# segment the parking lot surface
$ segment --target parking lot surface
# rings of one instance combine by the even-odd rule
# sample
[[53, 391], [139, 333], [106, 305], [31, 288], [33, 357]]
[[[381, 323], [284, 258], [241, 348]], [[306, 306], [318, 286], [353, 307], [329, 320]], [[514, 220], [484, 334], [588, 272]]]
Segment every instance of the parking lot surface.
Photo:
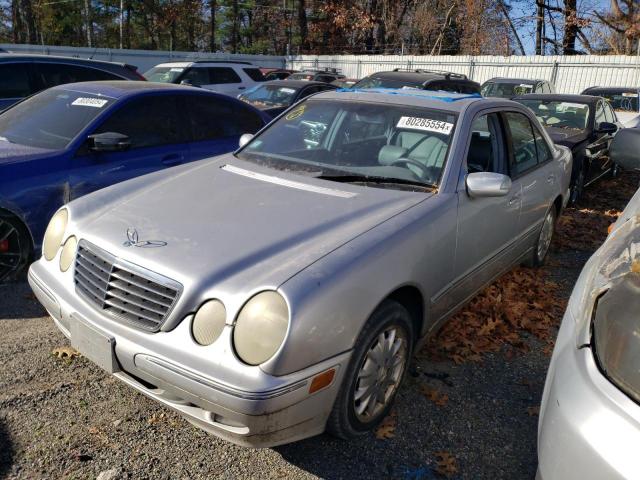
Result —
[[229, 478], [402, 478], [411, 479], [456, 478], [465, 479], [534, 478], [536, 469], [536, 436], [538, 407], [558, 323], [580, 268], [606, 236], [606, 229], [637, 187], [639, 177], [625, 173], [620, 178], [601, 181], [589, 189], [581, 206], [569, 209], [559, 221], [557, 235], [547, 266], [541, 270], [515, 269], [490, 286], [463, 311], [456, 315], [416, 358], [407, 379], [399, 393], [394, 410], [375, 433], [347, 443], [324, 435], [286, 446], [259, 450], [238, 447], [197, 430], [177, 415], [126, 387], [82, 357], [77, 357], [34, 298], [25, 281], [0, 286], [0, 478]]

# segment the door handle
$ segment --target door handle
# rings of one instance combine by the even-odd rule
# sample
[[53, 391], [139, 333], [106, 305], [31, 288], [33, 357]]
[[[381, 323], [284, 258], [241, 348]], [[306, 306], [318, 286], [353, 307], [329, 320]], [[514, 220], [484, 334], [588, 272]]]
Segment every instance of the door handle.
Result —
[[162, 158], [162, 164], [167, 166], [171, 166], [180, 164], [183, 160], [183, 156], [179, 154], [169, 154]]
[[555, 178], [556, 177], [552, 174], [550, 174], [547, 178], [547, 182], [550, 183], [550, 184], [554, 182]]
[[509, 199], [508, 203], [510, 206], [514, 204], [520, 200], [520, 196], [521, 195], [517, 194], [515, 195]]
[[240, 90], [243, 90], [247, 88], [243, 86], [242, 86], [237, 88]]

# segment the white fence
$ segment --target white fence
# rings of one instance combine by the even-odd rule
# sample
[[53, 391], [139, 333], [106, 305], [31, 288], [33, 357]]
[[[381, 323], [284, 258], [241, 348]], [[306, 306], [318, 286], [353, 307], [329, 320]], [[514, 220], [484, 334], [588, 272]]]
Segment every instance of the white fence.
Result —
[[347, 77], [361, 78], [377, 71], [390, 70], [394, 68], [415, 69], [419, 68], [445, 70], [464, 74], [481, 83], [490, 78], [499, 76], [519, 78], [544, 79], [552, 81], [559, 93], [579, 93], [589, 86], [640, 86], [640, 69], [639, 58], [635, 56], [599, 56], [595, 55], [573, 56], [513, 56], [509, 57], [491, 56], [397, 56], [390, 55], [378, 56], [355, 56], [351, 55], [333, 56], [318, 56], [304, 55], [290, 58], [288, 64], [290, 68], [299, 69], [307, 67], [320, 68], [326, 67], [340, 69]]
[[174, 61], [192, 60], [226, 60], [247, 61], [260, 66], [283, 68], [286, 64], [286, 57], [282, 56], [250, 55], [198, 52], [133, 50], [56, 46], [49, 46], [14, 44], [0, 44], [1, 48], [13, 53], [22, 54], [41, 54], [85, 58], [131, 64], [137, 66], [139, 72], [143, 73], [157, 64]]
[[54, 46], [0, 44], [0, 48], [16, 53], [33, 53], [88, 58], [133, 64], [142, 72], [160, 63], [184, 60], [234, 60], [247, 61], [259, 66], [300, 69], [307, 67], [320, 68], [326, 67], [339, 69], [349, 78], [361, 78], [377, 71], [399, 68], [415, 69], [419, 68], [445, 70], [464, 74], [481, 83], [492, 77], [499, 76], [521, 78], [538, 78], [551, 80], [559, 93], [578, 93], [590, 86], [640, 86], [640, 58], [636, 56], [600, 56], [594, 55], [570, 56], [407, 56], [382, 55], [378, 56], [331, 55], [323, 56], [304, 55], [292, 57], [194, 52], [131, 50]]

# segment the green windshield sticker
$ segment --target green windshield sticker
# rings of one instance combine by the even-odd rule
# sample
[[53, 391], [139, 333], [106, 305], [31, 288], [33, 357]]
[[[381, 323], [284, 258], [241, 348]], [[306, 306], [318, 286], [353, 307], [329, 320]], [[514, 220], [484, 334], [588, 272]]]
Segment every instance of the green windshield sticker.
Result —
[[300, 105], [287, 114], [285, 117], [286, 120], [294, 120], [301, 116], [304, 112], [306, 109], [306, 105]]

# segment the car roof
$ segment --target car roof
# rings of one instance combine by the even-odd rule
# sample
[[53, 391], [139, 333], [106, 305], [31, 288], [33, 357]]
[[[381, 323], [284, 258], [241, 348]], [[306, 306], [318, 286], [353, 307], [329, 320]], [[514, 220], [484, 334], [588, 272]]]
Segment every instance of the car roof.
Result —
[[154, 82], [126, 81], [93, 81], [91, 82], [79, 82], [59, 85], [51, 88], [60, 90], [79, 91], [89, 94], [102, 95], [117, 99], [132, 95], [138, 92], [169, 92], [182, 91], [194, 93], [209, 94], [213, 94], [219, 96], [224, 96], [202, 88], [188, 86], [175, 84]]
[[457, 74], [452, 72], [450, 78], [447, 74], [447, 72], [423, 71], [382, 71], [370, 75], [369, 77], [378, 78], [387, 78], [398, 79], [402, 81], [410, 81], [423, 84], [428, 81], [436, 79], [441, 81], [442, 79], [476, 83], [466, 77], [460, 76], [463, 74]]
[[114, 66], [114, 65], [122, 67], [132, 67], [132, 66], [124, 63], [103, 61], [101, 60], [87, 59], [73, 57], [57, 56], [40, 54], [24, 54], [4, 53], [0, 53], [0, 63], [16, 61], [32, 61], [41, 60], [53, 63], [60, 62], [92, 65]]
[[283, 79], [281, 80], [273, 80], [262, 82], [262, 84], [273, 85], [288, 86], [294, 88], [301, 88], [306, 86], [315, 85], [324, 86], [331, 85], [324, 82], [317, 81], [295, 80]]
[[258, 68], [259, 67], [248, 62], [228, 60], [183, 60], [185, 61], [167, 62], [158, 64], [151, 68], [160, 67], [179, 68], [183, 68], [190, 67], [196, 65], [206, 66], [208, 65], [223, 66], [227, 66], [240, 65], [245, 67]]
[[602, 92], [607, 91], [605, 92], [625, 93], [629, 92], [634, 93], [640, 91], [640, 87], [606, 87], [596, 86], [594, 87], [589, 87], [584, 90], [584, 92]]
[[372, 88], [370, 89], [344, 89], [332, 90], [314, 95], [313, 99], [320, 99], [348, 101], [355, 101], [424, 107], [459, 113], [472, 103], [483, 102], [488, 106], [514, 104], [510, 100], [485, 98], [477, 94], [464, 94], [416, 89], [394, 89]]
[[495, 77], [486, 81], [485, 83], [490, 82], [497, 82], [510, 84], [523, 83], [528, 83], [532, 84], [538, 82], [546, 81], [547, 80], [539, 79], [514, 78], [502, 77]]
[[602, 97], [590, 95], [566, 94], [525, 94], [514, 97], [513, 100], [526, 99], [534, 99], [552, 101], [570, 102], [591, 104], [595, 104]]

